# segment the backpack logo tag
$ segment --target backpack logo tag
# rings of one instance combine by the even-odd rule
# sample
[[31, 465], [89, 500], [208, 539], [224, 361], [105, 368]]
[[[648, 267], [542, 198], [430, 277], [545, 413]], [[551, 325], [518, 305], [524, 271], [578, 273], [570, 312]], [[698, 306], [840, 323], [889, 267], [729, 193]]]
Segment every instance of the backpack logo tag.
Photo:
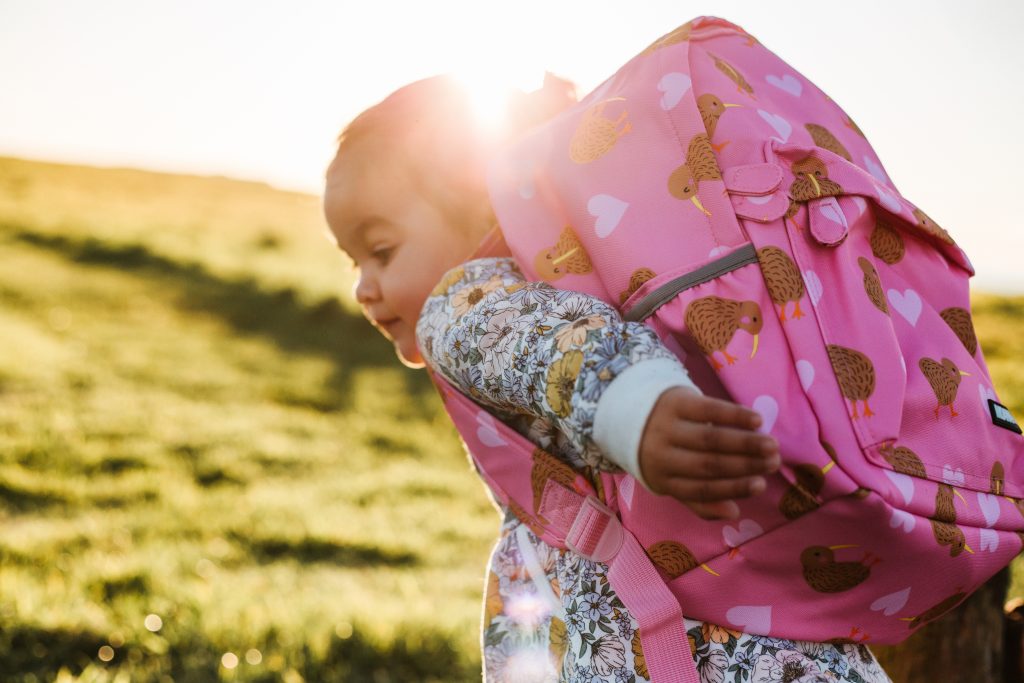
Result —
[[1008, 408], [992, 399], [988, 399], [988, 404], [993, 423], [996, 425], [1017, 433], [1022, 435], [1022, 430], [1011, 413]]

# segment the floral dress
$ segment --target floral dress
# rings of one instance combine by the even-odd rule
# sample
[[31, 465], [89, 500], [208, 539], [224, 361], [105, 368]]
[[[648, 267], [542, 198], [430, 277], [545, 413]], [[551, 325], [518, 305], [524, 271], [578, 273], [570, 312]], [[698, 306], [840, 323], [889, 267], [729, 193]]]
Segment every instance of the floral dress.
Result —
[[[471, 261], [447, 273], [425, 302], [416, 331], [427, 364], [510, 426], [593, 481], [598, 471], [618, 469], [592, 442], [594, 416], [600, 395], [613, 379], [626, 368], [649, 359], [674, 358], [647, 326], [623, 322], [615, 309], [594, 297], [554, 288], [545, 283], [527, 283], [511, 258], [484, 258]], [[488, 569], [483, 624], [484, 679], [489, 683], [559, 681], [586, 683], [641, 683], [649, 680], [636, 623], [610, 585], [606, 565], [545, 544], [508, 511]], [[874, 683], [890, 680], [866, 646], [803, 642], [747, 634], [686, 618], [687, 640], [703, 683], [831, 682]]]

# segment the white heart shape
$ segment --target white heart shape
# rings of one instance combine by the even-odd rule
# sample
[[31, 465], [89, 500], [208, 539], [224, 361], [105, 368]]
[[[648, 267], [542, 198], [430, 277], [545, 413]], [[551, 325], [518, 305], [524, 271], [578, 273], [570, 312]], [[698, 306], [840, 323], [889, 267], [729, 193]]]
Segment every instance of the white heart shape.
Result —
[[887, 293], [887, 298], [891, 306], [904, 318], [914, 327], [922, 311], [922, 301], [919, 295], [912, 289], [908, 289], [901, 293], [897, 290], [891, 288]]
[[980, 529], [980, 547], [982, 551], [995, 552], [997, 551], [999, 544], [999, 533], [992, 529], [984, 529]]
[[780, 78], [774, 75], [768, 75], [765, 80], [770, 84], [794, 96], [799, 97], [802, 92], [802, 83], [791, 74], [786, 74]]
[[771, 432], [778, 416], [778, 403], [771, 395], [760, 395], [754, 399], [751, 408], [762, 416], [762, 424], [758, 431], [766, 434]]
[[855, 195], [851, 197], [858, 210], [858, 216], [864, 215], [863, 214], [866, 209], [867, 205], [866, 200], [862, 197]]
[[758, 113], [762, 119], [768, 123], [779, 135], [782, 142], [787, 142], [792, 131], [792, 126], [785, 118], [767, 111], [759, 109]]
[[989, 408], [988, 399], [999, 402], [995, 394], [990, 388], [983, 384], [979, 384], [978, 389], [981, 402], [985, 413], [988, 414], [990, 409]]
[[916, 520], [913, 515], [905, 511], [893, 507], [890, 522], [891, 528], [898, 528], [902, 527], [905, 533], [911, 533], [916, 525]]
[[726, 618], [731, 624], [740, 628], [743, 632], [751, 634], [768, 634], [771, 630], [771, 618], [772, 606], [766, 605], [764, 606], [736, 606], [729, 609], [726, 614]]
[[879, 196], [880, 201], [886, 209], [894, 213], [900, 213], [903, 207], [897, 196], [881, 186], [876, 185], [875, 188]]
[[977, 492], [978, 503], [986, 522], [986, 526], [993, 527], [999, 519], [1001, 512], [999, 497], [993, 494], [982, 492]]
[[744, 196], [745, 201], [755, 205], [761, 205], [769, 203], [775, 199], [775, 195], [767, 195], [763, 196]]
[[818, 206], [819, 212], [824, 218], [841, 226], [848, 229], [848, 223], [846, 218], [834, 198], [828, 198], [832, 201], [827, 201], [819, 202]]
[[812, 301], [812, 304], [817, 305], [823, 293], [823, 287], [819, 277], [817, 275], [813, 270], [807, 270], [803, 272], [804, 281], [809, 295]]
[[588, 212], [597, 219], [595, 223], [595, 232], [599, 238], [605, 238], [612, 233], [619, 224], [625, 211], [629, 207], [628, 203], [610, 195], [604, 194], [599, 194], [591, 197], [587, 203]]
[[798, 375], [802, 387], [806, 392], [814, 382], [815, 372], [814, 366], [809, 361], [801, 359], [795, 363]]
[[880, 182], [888, 184], [889, 180], [886, 174], [880, 165], [875, 162], [870, 156], [866, 155], [863, 157], [865, 166], [871, 175]]
[[476, 420], [478, 424], [477, 432], [477, 436], [482, 443], [487, 446], [493, 448], [508, 445], [498, 431], [494, 418], [488, 413], [484, 411], [479, 411], [476, 416]]
[[723, 538], [724, 542], [731, 548], [735, 548], [739, 546], [743, 543], [764, 534], [763, 528], [756, 522], [750, 519], [743, 519], [738, 523], [738, 528], [726, 525], [722, 530]]
[[623, 505], [627, 510], [631, 509], [635, 487], [635, 479], [631, 476], [625, 476], [621, 481], [618, 488], [619, 493], [619, 497]]
[[885, 470], [884, 471], [886, 475], [894, 485], [903, 497], [905, 504], [910, 504], [915, 490], [914, 483], [910, 476], [901, 473]]
[[720, 246], [713, 248], [709, 251], [708, 256], [710, 258], [715, 258], [730, 251], [730, 247], [726, 246]]
[[910, 594], [910, 586], [902, 590], [882, 597], [874, 601], [870, 606], [871, 610], [876, 611], [883, 611], [885, 616], [891, 616], [899, 612], [905, 606]]
[[687, 74], [679, 72], [671, 72], [664, 75], [657, 84], [657, 88], [660, 92], [664, 93], [660, 101], [661, 108], [666, 111], [673, 109], [679, 102], [691, 86], [691, 78]]
[[953, 469], [952, 466], [947, 464], [943, 466], [943, 471], [942, 476], [945, 483], [955, 486], [963, 486], [965, 479], [964, 471], [960, 468]]

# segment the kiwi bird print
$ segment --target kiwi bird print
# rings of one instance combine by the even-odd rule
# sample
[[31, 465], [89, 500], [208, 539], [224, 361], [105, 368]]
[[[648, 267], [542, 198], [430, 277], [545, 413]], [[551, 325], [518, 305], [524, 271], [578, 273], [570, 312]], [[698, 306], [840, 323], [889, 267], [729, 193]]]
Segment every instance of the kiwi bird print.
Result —
[[965, 550], [973, 554], [973, 550], [967, 545], [963, 531], [955, 524], [956, 518], [956, 512], [954, 502], [954, 495], [962, 497], [950, 484], [939, 483], [936, 497], [935, 512], [930, 521], [935, 539], [940, 546], [950, 546], [950, 557], [956, 557]]
[[926, 214], [922, 210], [915, 208], [913, 213], [918, 222], [918, 226], [928, 233], [945, 243], [951, 245], [955, 245], [954, 241], [947, 231], [936, 223]]
[[829, 178], [827, 165], [815, 156], [811, 155], [793, 163], [791, 169], [795, 178], [789, 190], [790, 197], [794, 200], [800, 202], [827, 196], [837, 196], [843, 194], [843, 188]]
[[570, 159], [577, 164], [586, 164], [595, 161], [611, 151], [621, 137], [631, 131], [632, 127], [628, 120], [628, 112], [623, 110], [616, 119], [607, 118], [603, 113], [608, 103], [616, 101], [624, 101], [624, 98], [611, 98], [595, 105], [585, 112], [570, 141]]
[[659, 38], [642, 51], [640, 55], [647, 55], [665, 47], [681, 43], [689, 40], [692, 29], [692, 22], [687, 22], [669, 33]]
[[967, 596], [967, 592], [959, 592], [945, 599], [936, 605], [915, 617], [905, 620], [909, 622], [909, 628], [913, 629], [919, 626], [932, 621], [942, 616], [951, 610], [963, 601]]
[[549, 282], [557, 280], [568, 274], [586, 274], [592, 272], [593, 268], [592, 263], [582, 243], [571, 226], [565, 226], [556, 244], [543, 250], [535, 257], [534, 264], [535, 269], [541, 279]]
[[[712, 93], [705, 93], [697, 98], [696, 103], [709, 139], [713, 140], [719, 120], [728, 108], [741, 107], [742, 105], [722, 102], [722, 100]], [[726, 141], [718, 144], [711, 143], [715, 151], [720, 153], [730, 142]]]
[[873, 255], [889, 265], [893, 265], [901, 260], [905, 253], [905, 246], [901, 235], [886, 222], [881, 219], [877, 220], [870, 236], [869, 241]]
[[919, 367], [930, 385], [938, 401], [934, 412], [937, 420], [942, 406], [949, 407], [951, 418], [960, 415], [955, 410], [953, 405], [963, 376], [970, 374], [959, 370], [953, 361], [945, 357], [938, 361], [923, 356], [919, 361]]
[[742, 329], [753, 336], [753, 344], [751, 359], [756, 354], [759, 334], [763, 326], [763, 320], [760, 306], [754, 301], [742, 301], [713, 296], [709, 296], [693, 300], [688, 304], [684, 318], [688, 331], [701, 349], [708, 357], [716, 370], [723, 367], [714, 357], [714, 352], [721, 352], [729, 366], [737, 361], [726, 349], [738, 330]]
[[993, 466], [990, 476], [990, 491], [992, 494], [1002, 496], [1005, 490], [1005, 473], [1004, 468], [1001, 462], [996, 461]]
[[630, 277], [627, 289], [620, 293], [620, 305], [624, 303], [633, 294], [648, 281], [656, 277], [656, 273], [650, 269], [645, 267], [641, 267], [633, 271]]
[[757, 255], [769, 294], [774, 304], [780, 306], [780, 321], [786, 322], [786, 307], [790, 302], [794, 302], [793, 319], [798, 319], [804, 316], [800, 308], [800, 301], [805, 294], [804, 282], [797, 266], [787, 253], [778, 247], [770, 246], [757, 250]]
[[739, 72], [726, 61], [715, 55], [708, 53], [717, 68], [737, 86], [737, 92], [745, 92], [754, 99], [754, 93], [753, 89], [740, 72]]
[[825, 149], [838, 155], [844, 158], [848, 161], [852, 161], [850, 154], [834, 135], [826, 127], [812, 123], [806, 123], [805, 127], [816, 146]]
[[865, 291], [872, 304], [878, 309], [887, 315], [889, 314], [888, 307], [878, 273], [873, 264], [867, 259], [863, 257], [858, 257], [858, 264], [865, 275], [863, 282]]
[[716, 572], [712, 570], [705, 564], [699, 563], [691, 551], [684, 545], [675, 541], [666, 540], [651, 545], [646, 551], [652, 562], [663, 571], [670, 580], [674, 579], [699, 566], [712, 575], [719, 576]]
[[973, 357], [977, 350], [978, 343], [970, 313], [965, 309], [957, 307], [952, 307], [944, 309], [940, 312], [940, 316], [953, 331], [969, 353]]
[[879, 450], [880, 454], [893, 468], [893, 470], [899, 473], [920, 478], [927, 478], [927, 474], [922, 461], [918, 455], [908, 448], [900, 446], [895, 446], [894, 442], [890, 442], [882, 445]]
[[849, 116], [844, 116], [844, 125], [848, 128], [855, 132], [859, 136], [866, 139], [865, 135], [859, 127]]
[[821, 468], [812, 464], [802, 463], [794, 466], [793, 469], [795, 480], [783, 495], [779, 503], [779, 510], [787, 519], [792, 520], [797, 518], [820, 507], [819, 496], [824, 486], [825, 480], [825, 474], [831, 465]]
[[539, 514], [539, 508], [545, 487], [549, 479], [563, 486], [571, 491], [575, 489], [576, 473], [571, 467], [554, 456], [539, 448], [534, 448], [532, 456], [531, 480], [534, 508], [534, 512], [543, 523], [548, 523]]
[[850, 401], [852, 410], [851, 418], [858, 419], [857, 403], [863, 402], [863, 417], [869, 417], [875, 414], [870, 409], [868, 402], [875, 389], [875, 370], [872, 362], [865, 354], [854, 349], [833, 344], [828, 344], [827, 349], [828, 355], [843, 396]]
[[804, 579], [811, 588], [820, 593], [834, 593], [847, 591], [864, 582], [870, 575], [871, 566], [880, 560], [869, 553], [860, 561], [849, 561], [841, 562], [836, 560], [834, 551], [839, 549], [857, 547], [852, 545], [837, 545], [833, 546], [812, 546], [805, 549], [800, 556]]
[[692, 138], [688, 146], [686, 162], [674, 170], [668, 179], [668, 189], [671, 195], [678, 199], [692, 201], [697, 208], [708, 217], [712, 214], [702, 205], [697, 195], [700, 182], [711, 180], [721, 180], [722, 177], [709, 139], [706, 134], [699, 134]]

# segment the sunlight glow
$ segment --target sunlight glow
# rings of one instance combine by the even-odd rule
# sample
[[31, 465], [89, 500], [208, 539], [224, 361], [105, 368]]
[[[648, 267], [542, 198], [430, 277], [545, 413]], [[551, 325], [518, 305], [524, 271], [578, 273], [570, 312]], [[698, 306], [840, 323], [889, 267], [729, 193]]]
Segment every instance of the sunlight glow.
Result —
[[528, 76], [513, 65], [495, 69], [493, 65], [484, 63], [474, 67], [466, 66], [453, 73], [454, 78], [461, 84], [468, 94], [480, 126], [484, 132], [492, 134], [500, 131], [507, 122], [508, 108], [510, 99], [516, 91], [529, 92], [541, 87], [544, 73], [538, 73]]

